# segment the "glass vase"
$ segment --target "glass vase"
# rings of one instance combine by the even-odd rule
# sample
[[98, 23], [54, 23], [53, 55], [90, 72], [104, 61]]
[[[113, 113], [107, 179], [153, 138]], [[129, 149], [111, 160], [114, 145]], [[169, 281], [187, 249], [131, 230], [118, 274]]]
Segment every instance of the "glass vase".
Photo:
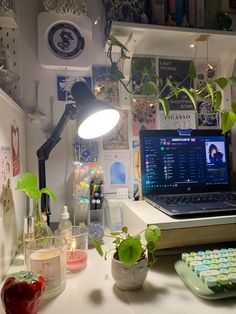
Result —
[[33, 202], [34, 220], [35, 224], [34, 225], [34, 229], [35, 239], [43, 237], [52, 236], [53, 234], [52, 230], [51, 230], [47, 224], [43, 219], [41, 211], [39, 207], [39, 200], [35, 199]]

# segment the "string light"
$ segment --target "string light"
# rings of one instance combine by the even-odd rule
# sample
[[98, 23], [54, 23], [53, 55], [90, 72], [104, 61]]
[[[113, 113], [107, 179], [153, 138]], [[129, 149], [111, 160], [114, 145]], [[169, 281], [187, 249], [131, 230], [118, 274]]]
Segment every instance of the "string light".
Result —
[[101, 18], [101, 16], [98, 16], [96, 20], [95, 19], [94, 23], [96, 26]]

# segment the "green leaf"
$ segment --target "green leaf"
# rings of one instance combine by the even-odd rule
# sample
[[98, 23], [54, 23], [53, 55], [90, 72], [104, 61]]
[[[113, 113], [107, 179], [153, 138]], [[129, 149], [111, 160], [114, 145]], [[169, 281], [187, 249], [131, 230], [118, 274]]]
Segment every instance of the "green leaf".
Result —
[[146, 245], [147, 250], [150, 254], [150, 252], [154, 252], [156, 249], [156, 242], [152, 241], [148, 241]]
[[150, 81], [148, 82], [143, 84], [143, 89], [142, 87], [144, 95], [153, 95], [157, 94], [157, 86], [154, 82]]
[[17, 184], [17, 188], [16, 189], [24, 190], [30, 186], [37, 187], [37, 179], [35, 175], [35, 174], [28, 172], [24, 173], [19, 177]]
[[129, 227], [125, 226], [122, 228], [122, 232], [126, 234], [128, 234], [128, 228]]
[[236, 114], [234, 112], [230, 111], [228, 112], [224, 112], [222, 116], [222, 132], [225, 133], [230, 130], [233, 126], [236, 120]]
[[141, 256], [143, 251], [142, 246], [139, 240], [135, 238], [129, 238], [124, 240], [123, 240], [118, 248], [118, 256], [120, 261], [125, 264], [129, 265], [133, 264], [138, 260], [139, 260]]
[[133, 58], [132, 63], [132, 67], [133, 71], [136, 71], [142, 73], [145, 71], [148, 71], [149, 74], [152, 68], [152, 65], [151, 58]]
[[126, 51], [128, 51], [128, 49], [115, 37], [111, 35], [110, 38], [110, 45], [113, 46], [117, 46]]
[[191, 62], [188, 73], [189, 78], [193, 80], [194, 79], [197, 77], [197, 74], [194, 63], [192, 62]]
[[168, 117], [170, 108], [170, 105], [168, 100], [163, 98], [164, 99], [160, 98], [159, 97], [159, 102], [160, 102], [163, 108], [165, 117], [166, 118]]
[[117, 236], [121, 234], [123, 232], [119, 231], [113, 231], [109, 233], [113, 236]]
[[223, 89], [227, 86], [229, 81], [228, 80], [227, 78], [222, 77], [220, 78], [219, 78], [213, 81], [221, 88], [222, 89]]
[[151, 241], [156, 242], [160, 239], [161, 233], [160, 228], [158, 226], [154, 225], [150, 225], [145, 231], [145, 238], [147, 242]]
[[130, 59], [130, 57], [126, 55], [125, 51], [123, 50], [125, 49], [121, 49], [121, 59], [124, 59], [122, 60], [126, 59]]
[[222, 93], [220, 91], [216, 91], [215, 94], [215, 100], [213, 106], [216, 111], [219, 109], [222, 102]]
[[197, 106], [196, 101], [194, 95], [191, 91], [184, 87], [180, 89], [181, 91], [182, 92], [183, 92], [188, 96], [192, 103], [195, 109], [196, 110], [197, 110]]
[[44, 193], [50, 196], [51, 199], [55, 201], [56, 199], [56, 197], [53, 191], [49, 188], [43, 188], [40, 190], [41, 194]]
[[121, 239], [120, 238], [116, 238], [112, 243], [113, 243], [117, 245], [120, 243]]
[[206, 89], [210, 95], [212, 100], [212, 104], [214, 101], [214, 91], [213, 87], [211, 83], [208, 83], [204, 86], [206, 86]]
[[232, 110], [235, 114], [236, 112], [236, 103], [234, 101], [231, 105]]
[[229, 78], [229, 80], [232, 86], [236, 86], [236, 77], [234, 76], [233, 76]]
[[41, 193], [40, 191], [37, 187], [31, 186], [29, 186], [25, 188], [24, 191], [29, 198], [35, 199], [39, 199], [41, 197]]
[[92, 242], [95, 248], [101, 257], [103, 257], [104, 254], [102, 249], [101, 246], [100, 242], [95, 238], [92, 238]]
[[111, 66], [111, 74], [118, 80], [120, 80], [124, 79], [124, 74], [120, 71], [116, 62], [113, 62]]
[[166, 86], [168, 86], [172, 88], [173, 86], [173, 85], [170, 79], [167, 78], [166, 81]]

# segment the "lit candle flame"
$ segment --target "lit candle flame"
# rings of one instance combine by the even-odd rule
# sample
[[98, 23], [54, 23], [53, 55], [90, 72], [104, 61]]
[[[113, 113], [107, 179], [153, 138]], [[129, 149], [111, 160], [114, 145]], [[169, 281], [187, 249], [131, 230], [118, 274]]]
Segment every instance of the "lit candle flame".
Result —
[[72, 241], [72, 242], [70, 250], [72, 255], [74, 254], [76, 247], [76, 242], [74, 238]]

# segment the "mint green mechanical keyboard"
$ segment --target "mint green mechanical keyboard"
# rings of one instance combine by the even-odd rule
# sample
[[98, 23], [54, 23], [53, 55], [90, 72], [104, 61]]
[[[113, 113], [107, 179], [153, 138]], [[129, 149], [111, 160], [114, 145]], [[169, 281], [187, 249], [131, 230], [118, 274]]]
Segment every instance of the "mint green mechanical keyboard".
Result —
[[177, 261], [175, 264], [175, 268], [179, 276], [190, 289], [198, 296], [207, 299], [218, 299], [236, 296], [236, 248], [223, 248], [219, 249], [182, 253], [182, 260]]

